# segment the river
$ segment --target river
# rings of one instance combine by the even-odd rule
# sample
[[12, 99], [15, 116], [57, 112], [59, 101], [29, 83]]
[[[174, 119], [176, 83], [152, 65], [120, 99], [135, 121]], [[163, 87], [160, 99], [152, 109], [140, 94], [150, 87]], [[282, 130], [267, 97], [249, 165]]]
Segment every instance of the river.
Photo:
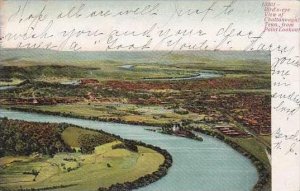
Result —
[[158, 80], [166, 81], [170, 81], [187, 80], [205, 79], [210, 79], [217, 78], [222, 76], [224, 75], [216, 71], [210, 70], [203, 70], [190, 76], [181, 77], [177, 77], [161, 78], [144, 78], [145, 81], [160, 81]]
[[15, 89], [17, 87], [15, 86], [0, 86], [0, 92], [2, 90], [6, 90]]
[[63, 122], [82, 126], [94, 129], [100, 129], [120, 136], [127, 139], [137, 140], [160, 147], [169, 151], [173, 158], [173, 164], [167, 175], [158, 181], [145, 187], [138, 189], [142, 191], [251, 191], [258, 179], [258, 173], [248, 158], [245, 157], [224, 143], [216, 139], [209, 136], [203, 135], [204, 141], [202, 142], [180, 137], [162, 134], [146, 130], [147, 127], [143, 126], [103, 122], [64, 117], [7, 110], [0, 108], [0, 117], [6, 117], [10, 119], [15, 119], [40, 122], [54, 122], [58, 123]]

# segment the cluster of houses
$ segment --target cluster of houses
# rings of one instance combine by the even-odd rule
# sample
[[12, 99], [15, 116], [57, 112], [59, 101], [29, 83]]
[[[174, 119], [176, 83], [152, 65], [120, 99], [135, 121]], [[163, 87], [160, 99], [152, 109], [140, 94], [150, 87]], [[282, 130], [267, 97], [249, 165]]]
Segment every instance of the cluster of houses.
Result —
[[149, 104], [155, 104], [153, 105], [163, 104], [163, 103], [160, 99], [153, 96], [152, 96], [148, 98], [133, 98], [129, 99], [129, 103], [134, 104], [142, 104], [140, 105]]
[[223, 124], [221, 125], [217, 125], [214, 127], [223, 134], [231, 137], [246, 137], [251, 135], [243, 131], [239, 130], [228, 124]]
[[222, 96], [222, 97], [214, 95], [208, 96], [201, 101], [198, 105], [202, 105], [203, 113], [211, 113], [206, 115], [208, 116], [203, 119], [207, 122], [218, 122], [216, 121], [228, 122], [227, 118], [221, 114], [211, 114], [213, 108], [220, 108], [225, 111], [228, 111], [230, 116], [240, 123], [246, 126], [250, 129], [257, 134], [271, 134], [271, 112], [270, 105], [268, 101], [269, 97], [258, 95], [253, 96], [241, 94], [239, 95]]
[[237, 121], [238, 121], [245, 125], [255, 132], [257, 134], [270, 134], [271, 132], [271, 128], [270, 124], [267, 124], [266, 121], [271, 121], [271, 117], [272, 116], [263, 116], [266, 118], [270, 118], [270, 119], [261, 120], [261, 117], [255, 116], [254, 115], [249, 117], [247, 116], [239, 116], [241, 115], [237, 116]]
[[223, 122], [229, 122], [229, 119], [224, 115], [223, 114], [212, 111], [208, 111], [210, 112], [206, 112], [208, 113], [203, 119], [205, 122], [210, 123], [214, 123], [222, 121]]

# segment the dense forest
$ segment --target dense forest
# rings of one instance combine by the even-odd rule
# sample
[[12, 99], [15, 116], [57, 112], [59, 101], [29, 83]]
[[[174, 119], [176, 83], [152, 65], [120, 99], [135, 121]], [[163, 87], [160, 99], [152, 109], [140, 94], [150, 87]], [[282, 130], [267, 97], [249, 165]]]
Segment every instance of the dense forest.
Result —
[[109, 143], [116, 140], [116, 139], [110, 136], [103, 134], [81, 134], [78, 141], [80, 145], [81, 151], [83, 153], [89, 154], [94, 152], [94, 149], [96, 146], [104, 144]]
[[61, 139], [61, 134], [66, 127], [66, 124], [40, 123], [29, 122], [16, 120], [9, 120], [4, 118], [0, 120], [0, 157], [6, 155], [29, 155], [36, 152], [49, 155], [53, 155], [58, 152], [69, 152], [73, 150]]

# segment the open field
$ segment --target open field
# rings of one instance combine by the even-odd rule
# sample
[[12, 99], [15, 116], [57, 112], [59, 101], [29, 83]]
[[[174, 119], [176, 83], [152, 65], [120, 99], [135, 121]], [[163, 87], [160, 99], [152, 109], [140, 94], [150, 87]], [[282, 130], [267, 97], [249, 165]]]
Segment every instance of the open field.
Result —
[[264, 149], [265, 148], [264, 145], [263, 145], [254, 138], [239, 138], [237, 139], [230, 139], [233, 141], [237, 143], [250, 153], [252, 153], [260, 160], [268, 167], [270, 168], [270, 162], [267, 157], [266, 153]]
[[[116, 104], [108, 103], [103, 103], [99, 104], [95, 103], [91, 104], [82, 102], [84, 103], [68, 104], [64, 105], [48, 106], [37, 106], [32, 108], [38, 110], [52, 112], [58, 112], [72, 115], [76, 115], [86, 117], [96, 117], [104, 120], [111, 119], [119, 119], [125, 122], [141, 122], [148, 123], [153, 125], [158, 124], [168, 124], [173, 122], [177, 122], [183, 119], [196, 121], [200, 121], [204, 119], [204, 115], [202, 116], [192, 112], [188, 112], [187, 114], [180, 114], [176, 113], [174, 109], [168, 108], [161, 106], [157, 105], [149, 106], [141, 105], [139, 106], [132, 104], [114, 103]], [[21, 108], [30, 108], [33, 106], [24, 106]]]
[[0, 86], [12, 86], [20, 84], [20, 83], [24, 81], [16, 78], [13, 78], [7, 81], [1, 81], [0, 79]]
[[[120, 140], [96, 146], [94, 152], [90, 154], [83, 154], [79, 151], [73, 152], [58, 152], [52, 157], [36, 152], [28, 156], [8, 155], [0, 157], [0, 188], [19, 189], [20, 187], [25, 188], [42, 188], [59, 187], [55, 190], [96, 190], [100, 187], [108, 187], [113, 184], [133, 181], [143, 176], [151, 173], [157, 171], [159, 167], [164, 161], [163, 155], [151, 149], [142, 146], [138, 146], [138, 151], [136, 152], [123, 148], [112, 148], [116, 145], [121, 144]], [[98, 132], [70, 126], [65, 128], [62, 134], [62, 138], [66, 144], [73, 148], [81, 149], [80, 136], [85, 135], [102, 136], [102, 140], [108, 138]]]
[[[124, 149], [116, 149], [112, 150], [112, 146], [119, 142], [115, 142], [96, 147], [95, 154], [83, 155], [76, 153], [61, 153], [56, 155], [52, 158], [46, 157], [42, 157], [37, 159], [33, 157], [18, 157], [1, 159], [1, 165], [7, 165], [1, 172], [1, 187], [6, 187], [16, 189], [22, 185], [23, 188], [40, 188], [64, 185], [72, 185], [71, 190], [96, 190], [100, 187], [107, 187], [115, 183], [120, 183], [128, 181], [132, 181], [144, 175], [149, 174], [157, 170], [158, 166], [163, 163], [164, 157], [152, 150], [144, 147], [139, 147], [139, 152], [135, 153]], [[39, 170], [39, 175], [34, 179], [34, 175], [25, 175], [22, 173], [29, 171], [29, 173], [32, 169]], [[66, 158], [72, 159], [72, 161], [65, 161]], [[107, 163], [112, 166], [108, 168]], [[2, 163], [2, 160], [8, 161]], [[66, 190], [70, 190], [69, 186]], [[56, 190], [64, 190], [63, 188]]]

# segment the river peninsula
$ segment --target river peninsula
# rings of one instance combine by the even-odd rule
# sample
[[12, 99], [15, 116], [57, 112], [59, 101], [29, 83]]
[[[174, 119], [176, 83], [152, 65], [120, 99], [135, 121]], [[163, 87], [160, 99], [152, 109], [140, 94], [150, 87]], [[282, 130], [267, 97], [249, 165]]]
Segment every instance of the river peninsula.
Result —
[[[147, 181], [150, 185], [138, 188], [142, 190], [176, 190], [231, 191], [270, 190], [271, 181], [270, 148], [271, 135], [270, 54], [262, 52], [174, 52], [170, 55], [163, 52], [133, 52], [129, 54], [121, 52], [103, 52], [99, 53], [81, 52], [76, 54], [63, 52], [26, 50], [14, 51], [18, 56], [10, 57], [9, 50], [4, 50], [5, 56], [2, 60], [0, 89], [1, 111], [0, 116], [10, 119], [47, 123], [64, 123], [102, 131], [116, 135], [122, 138], [143, 143], [155, 151], [166, 150], [172, 157], [172, 166], [159, 181], [154, 181], [149, 177], [140, 174], [140, 178]], [[201, 137], [201, 141], [194, 139], [188, 139], [192, 136]], [[104, 185], [98, 184], [104, 191], [109, 185]], [[119, 189], [123, 186], [119, 184], [110, 189]], [[114, 165], [105, 164], [107, 169], [111, 169]], [[162, 164], [164, 160], [152, 164]], [[143, 153], [136, 152], [136, 156]], [[167, 132], [168, 134], [156, 132]], [[152, 173], [148, 170], [146, 174]]]

